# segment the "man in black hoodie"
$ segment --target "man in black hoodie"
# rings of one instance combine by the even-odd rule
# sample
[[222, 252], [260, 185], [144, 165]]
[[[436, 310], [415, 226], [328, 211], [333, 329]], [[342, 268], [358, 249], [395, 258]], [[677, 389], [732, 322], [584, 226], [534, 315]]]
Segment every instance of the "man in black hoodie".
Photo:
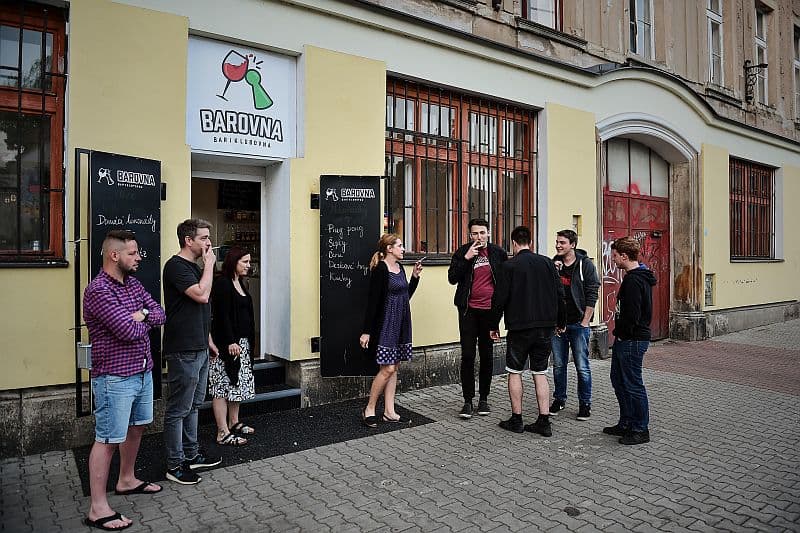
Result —
[[[514, 257], [503, 265], [498, 285], [492, 300], [493, 324], [492, 337], [495, 341], [500, 339], [498, 328], [500, 317], [504, 314], [507, 333], [506, 370], [508, 374], [508, 387], [512, 410], [512, 417], [499, 423], [501, 428], [519, 433], [529, 431], [548, 437], [552, 435], [551, 425], [549, 419], [549, 386], [546, 375], [551, 347], [551, 340], [556, 327], [563, 329], [566, 325], [564, 291], [553, 262], [545, 256], [530, 251], [531, 235], [529, 228], [521, 226], [514, 229], [511, 234]], [[522, 401], [523, 395], [522, 374], [528, 357], [535, 387], [539, 414], [537, 421], [533, 424], [523, 425], [522, 414]]]
[[621, 437], [618, 442], [627, 445], [635, 445], [649, 442], [649, 408], [647, 395], [642, 376], [643, 359], [650, 342], [650, 325], [652, 314], [652, 288], [656, 283], [656, 279], [652, 272], [638, 262], [640, 246], [636, 240], [630, 237], [624, 237], [614, 241], [611, 246], [611, 259], [617, 267], [626, 271], [618, 292], [615, 316], [614, 343], [612, 350], [611, 382], [618, 400], [620, 412], [618, 424], [603, 428], [604, 433]]
[[493, 344], [489, 334], [491, 327], [491, 302], [501, 264], [509, 257], [504, 249], [489, 242], [489, 223], [482, 219], [471, 219], [468, 225], [470, 242], [462, 246], [453, 254], [448, 272], [449, 283], [457, 286], [454, 298], [459, 314], [459, 327], [461, 350], [461, 366], [460, 373], [464, 403], [463, 407], [459, 414], [461, 418], [468, 419], [472, 417], [474, 407], [472, 402], [475, 394], [474, 370], [477, 341], [480, 358], [479, 375], [479, 400], [477, 408], [478, 415], [488, 415], [490, 411], [488, 400], [493, 368]]

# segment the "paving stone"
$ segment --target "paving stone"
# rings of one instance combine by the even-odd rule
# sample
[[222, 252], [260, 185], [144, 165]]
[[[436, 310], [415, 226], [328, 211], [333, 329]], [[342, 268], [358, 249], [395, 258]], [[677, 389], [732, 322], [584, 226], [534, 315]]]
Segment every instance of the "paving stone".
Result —
[[[410, 531], [684, 531], [793, 531], [800, 520], [799, 423], [796, 407], [800, 391], [788, 376], [776, 386], [741, 378], [761, 356], [800, 368], [800, 321], [776, 326], [775, 336], [767, 329], [701, 343], [654, 343], [645, 361], [644, 378], [651, 399], [651, 444], [625, 448], [600, 430], [615, 421], [618, 406], [609, 382], [610, 361], [591, 361], [594, 385], [593, 420], [575, 422], [573, 404], [554, 420], [554, 438], [509, 434], [495, 427], [508, 413], [504, 379], [496, 380], [492, 415], [463, 422], [456, 415], [460, 406], [460, 385], [449, 385], [399, 394], [398, 403], [433, 419], [434, 423], [206, 472], [203, 483], [186, 488], [165, 482], [163, 493], [153, 497], [113, 497], [112, 506], [136, 520], [137, 531]], [[81, 523], [89, 502], [82, 495], [74, 461], [69, 451], [0, 460], [0, 531], [86, 531]], [[537, 411], [528, 373], [523, 411], [527, 419]], [[724, 361], [724, 371], [709, 374], [707, 362]], [[686, 417], [684, 405], [703, 405]], [[699, 349], [705, 360], [691, 361]], [[576, 378], [572, 367], [568, 378], [572, 384]], [[396, 454], [377, 453], [385, 449], [397, 450]]]

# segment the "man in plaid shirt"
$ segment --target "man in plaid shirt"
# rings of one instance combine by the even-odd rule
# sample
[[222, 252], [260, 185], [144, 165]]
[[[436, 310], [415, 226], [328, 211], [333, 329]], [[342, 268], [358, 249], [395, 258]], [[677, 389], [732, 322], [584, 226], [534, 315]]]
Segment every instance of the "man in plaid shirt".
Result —
[[163, 489], [158, 485], [137, 479], [134, 473], [135, 463], [145, 426], [153, 421], [153, 388], [151, 371], [153, 367], [149, 337], [152, 328], [161, 326], [165, 321], [165, 312], [132, 274], [136, 272], [141, 259], [134, 233], [126, 230], [111, 230], [103, 242], [103, 268], [84, 291], [83, 312], [92, 345], [92, 367], [91, 374], [95, 403], [96, 436], [89, 459], [91, 503], [86, 525], [106, 529], [125, 529], [131, 525], [132, 521], [111, 509], [106, 496], [106, 488], [111, 459], [116, 449], [120, 450], [120, 472], [115, 494], [155, 494]]

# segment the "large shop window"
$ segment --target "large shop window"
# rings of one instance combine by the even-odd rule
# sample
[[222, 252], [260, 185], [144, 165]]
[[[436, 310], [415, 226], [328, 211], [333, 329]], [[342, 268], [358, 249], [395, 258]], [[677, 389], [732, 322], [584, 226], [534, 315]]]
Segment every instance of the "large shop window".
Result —
[[0, 7], [0, 263], [36, 263], [64, 259], [64, 181], [62, 160], [63, 148], [65, 69], [64, 61], [66, 13], [59, 9], [30, 2], [4, 2]]
[[730, 239], [731, 259], [774, 259], [774, 169], [746, 161], [730, 158]]
[[404, 241], [407, 250], [415, 253], [448, 254], [467, 240], [467, 223], [472, 218], [485, 218], [490, 224], [494, 242], [510, 250], [510, 233], [517, 225], [528, 225], [535, 233], [535, 111], [515, 105], [390, 78], [387, 83], [386, 112], [386, 167], [387, 185], [385, 230], [397, 233]]

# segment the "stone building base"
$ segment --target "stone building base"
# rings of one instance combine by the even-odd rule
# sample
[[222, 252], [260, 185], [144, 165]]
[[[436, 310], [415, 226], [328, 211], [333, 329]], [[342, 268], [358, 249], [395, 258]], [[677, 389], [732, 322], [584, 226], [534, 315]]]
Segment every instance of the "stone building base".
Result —
[[[287, 362], [287, 384], [301, 389], [301, 406], [309, 406], [368, 396], [373, 377], [345, 377], [325, 378], [321, 377], [319, 359]], [[398, 379], [398, 391], [400, 392], [440, 385], [460, 383], [460, 368], [461, 352], [459, 343], [447, 344], [414, 349], [412, 362], [400, 364]], [[608, 331], [605, 325], [593, 326], [590, 341], [590, 357], [601, 359], [609, 358], [608, 341]], [[505, 356], [506, 350], [505, 339], [494, 344], [493, 374], [497, 375], [505, 372]], [[506, 398], [506, 383], [492, 383], [493, 395], [500, 394], [502, 398]], [[460, 402], [460, 398], [453, 398], [456, 403]], [[478, 363], [476, 359], [476, 381]]]
[[670, 316], [670, 338], [680, 340], [695, 341], [774, 323], [800, 318], [800, 301], [791, 301], [701, 312], [673, 312]]
[[[94, 415], [77, 417], [76, 413], [74, 385], [61, 386], [43, 387], [0, 392], [0, 458], [40, 453], [48, 451], [69, 449], [89, 444], [94, 441]], [[154, 405], [154, 422], [147, 427], [147, 433], [163, 431], [163, 400], [155, 400]], [[89, 397], [88, 386], [83, 391], [84, 402]]]

